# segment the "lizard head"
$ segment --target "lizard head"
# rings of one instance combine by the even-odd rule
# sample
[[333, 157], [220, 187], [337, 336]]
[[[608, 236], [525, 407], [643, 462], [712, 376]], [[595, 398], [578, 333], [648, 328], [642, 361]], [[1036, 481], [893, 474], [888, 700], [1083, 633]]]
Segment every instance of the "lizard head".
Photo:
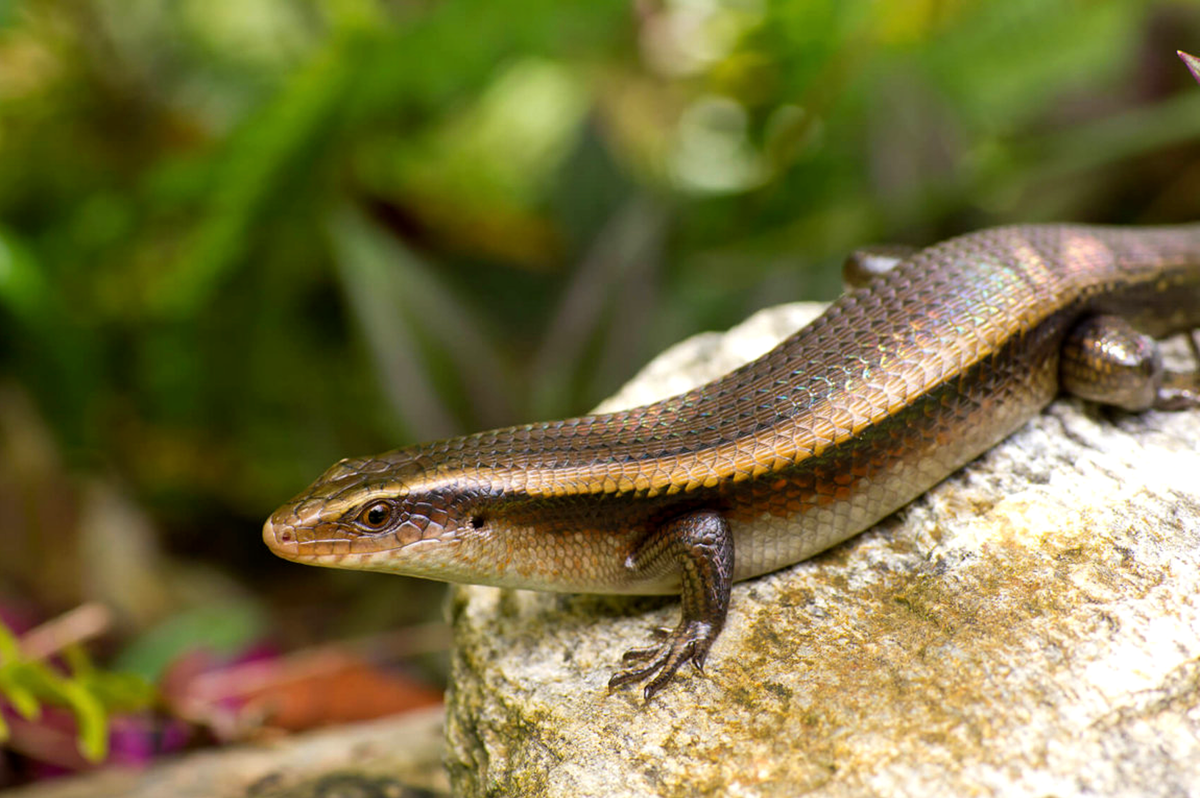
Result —
[[263, 527], [263, 540], [274, 553], [287, 560], [319, 566], [398, 573], [455, 582], [465, 576], [489, 537], [488, 488], [441, 474], [417, 448], [386, 453], [375, 457], [342, 460], [329, 469], [309, 487], [273, 513]]
[[437, 580], [542, 590], [609, 592], [658, 592], [667, 584], [629, 583], [626, 564], [631, 549], [652, 525], [641, 515], [603, 510], [603, 480], [592, 480], [602, 495], [594, 501], [554, 488], [563, 478], [544, 468], [543, 483], [530, 479], [529, 470], [507, 465], [489, 465], [504, 460], [495, 450], [513, 451], [516, 445], [505, 438], [501, 447], [494, 442], [498, 435], [528, 437], [529, 428], [515, 428], [411, 447], [376, 456], [339, 461], [310, 486], [272, 514], [263, 527], [263, 541], [279, 557], [308, 565], [392, 573]]

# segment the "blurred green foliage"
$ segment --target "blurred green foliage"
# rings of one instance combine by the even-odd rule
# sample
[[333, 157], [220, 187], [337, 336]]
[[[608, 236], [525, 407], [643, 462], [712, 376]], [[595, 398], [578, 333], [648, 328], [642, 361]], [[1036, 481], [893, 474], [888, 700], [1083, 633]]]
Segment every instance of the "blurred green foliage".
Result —
[[837, 293], [834, 265], [852, 247], [878, 240], [924, 243], [974, 227], [1014, 220], [1167, 221], [1200, 216], [1200, 96], [1173, 52], [1200, 39], [1200, 4], [1178, 0], [660, 0], [565, 2], [546, 0], [41, 0], [0, 4], [0, 374], [33, 395], [72, 468], [116, 474], [170, 527], [194, 515], [241, 519], [240, 545], [255, 546], [255, 522], [335, 459], [465, 430], [584, 411], [664, 345], [700, 328], [725, 325], [762, 304]]
[[[106, 759], [109, 742], [109, 719], [112, 714], [148, 709], [157, 697], [147, 682], [133, 674], [97, 670], [82, 649], [77, 646], [69, 646], [61, 653], [70, 670], [66, 673], [40, 659], [24, 656], [16, 637], [9, 628], [0, 622], [0, 696], [25, 720], [38, 720], [44, 704], [58, 705], [70, 710], [76, 722], [79, 753], [90, 762], [97, 763]], [[8, 742], [10, 731], [0, 716], [0, 746]]]

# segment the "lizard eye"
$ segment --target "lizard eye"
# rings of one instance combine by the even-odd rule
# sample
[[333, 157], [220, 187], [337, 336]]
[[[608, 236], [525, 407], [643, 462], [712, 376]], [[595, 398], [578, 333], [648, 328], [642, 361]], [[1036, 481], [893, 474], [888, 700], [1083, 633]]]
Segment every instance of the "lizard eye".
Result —
[[392, 518], [393, 512], [392, 506], [386, 502], [377, 502], [370, 505], [361, 512], [357, 520], [363, 526], [371, 530], [381, 530], [389, 524]]

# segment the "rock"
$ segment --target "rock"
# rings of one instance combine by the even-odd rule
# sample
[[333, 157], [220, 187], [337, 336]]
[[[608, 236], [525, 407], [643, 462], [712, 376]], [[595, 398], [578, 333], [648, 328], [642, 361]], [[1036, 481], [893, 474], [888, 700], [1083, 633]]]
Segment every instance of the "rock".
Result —
[[[649, 704], [636, 686], [609, 692], [606, 683], [626, 648], [644, 644], [654, 627], [675, 624], [677, 600], [555, 595], [469, 586], [454, 589], [450, 610], [457, 640], [447, 718], [449, 772], [456, 794], [546, 796], [734, 795], [1073, 795], [1181, 795], [1200, 791], [1200, 412], [1123, 414], [1062, 398], [1022, 430], [895, 516], [817, 558], [734, 587], [729, 620], [702, 674], [687, 669]], [[723, 337], [700, 336], [663, 355], [617, 397], [625, 405], [685, 390], [761, 353], [816, 312], [794, 304], [761, 314]]]

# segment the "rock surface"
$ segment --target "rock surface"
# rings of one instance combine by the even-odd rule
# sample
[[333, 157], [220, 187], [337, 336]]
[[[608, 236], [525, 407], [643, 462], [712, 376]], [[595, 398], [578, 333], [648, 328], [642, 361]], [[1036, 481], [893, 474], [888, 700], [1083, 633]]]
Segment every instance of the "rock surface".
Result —
[[[976, 462], [877, 527], [812, 560], [734, 587], [729, 621], [702, 674], [687, 670], [648, 705], [636, 687], [609, 692], [605, 685], [625, 648], [643, 644], [652, 628], [676, 623], [677, 601], [540, 594], [479, 587], [456, 588], [450, 606], [457, 639], [447, 717], [450, 775], [456, 794], [537, 796], [746, 795], [1076, 795], [1183, 795], [1200, 791], [1200, 412], [1119, 414], [1064, 398]], [[657, 360], [606, 409], [635, 404], [683, 390], [756, 356], [806, 321], [815, 308], [791, 305], [761, 314], [727, 335], [695, 338]]]

